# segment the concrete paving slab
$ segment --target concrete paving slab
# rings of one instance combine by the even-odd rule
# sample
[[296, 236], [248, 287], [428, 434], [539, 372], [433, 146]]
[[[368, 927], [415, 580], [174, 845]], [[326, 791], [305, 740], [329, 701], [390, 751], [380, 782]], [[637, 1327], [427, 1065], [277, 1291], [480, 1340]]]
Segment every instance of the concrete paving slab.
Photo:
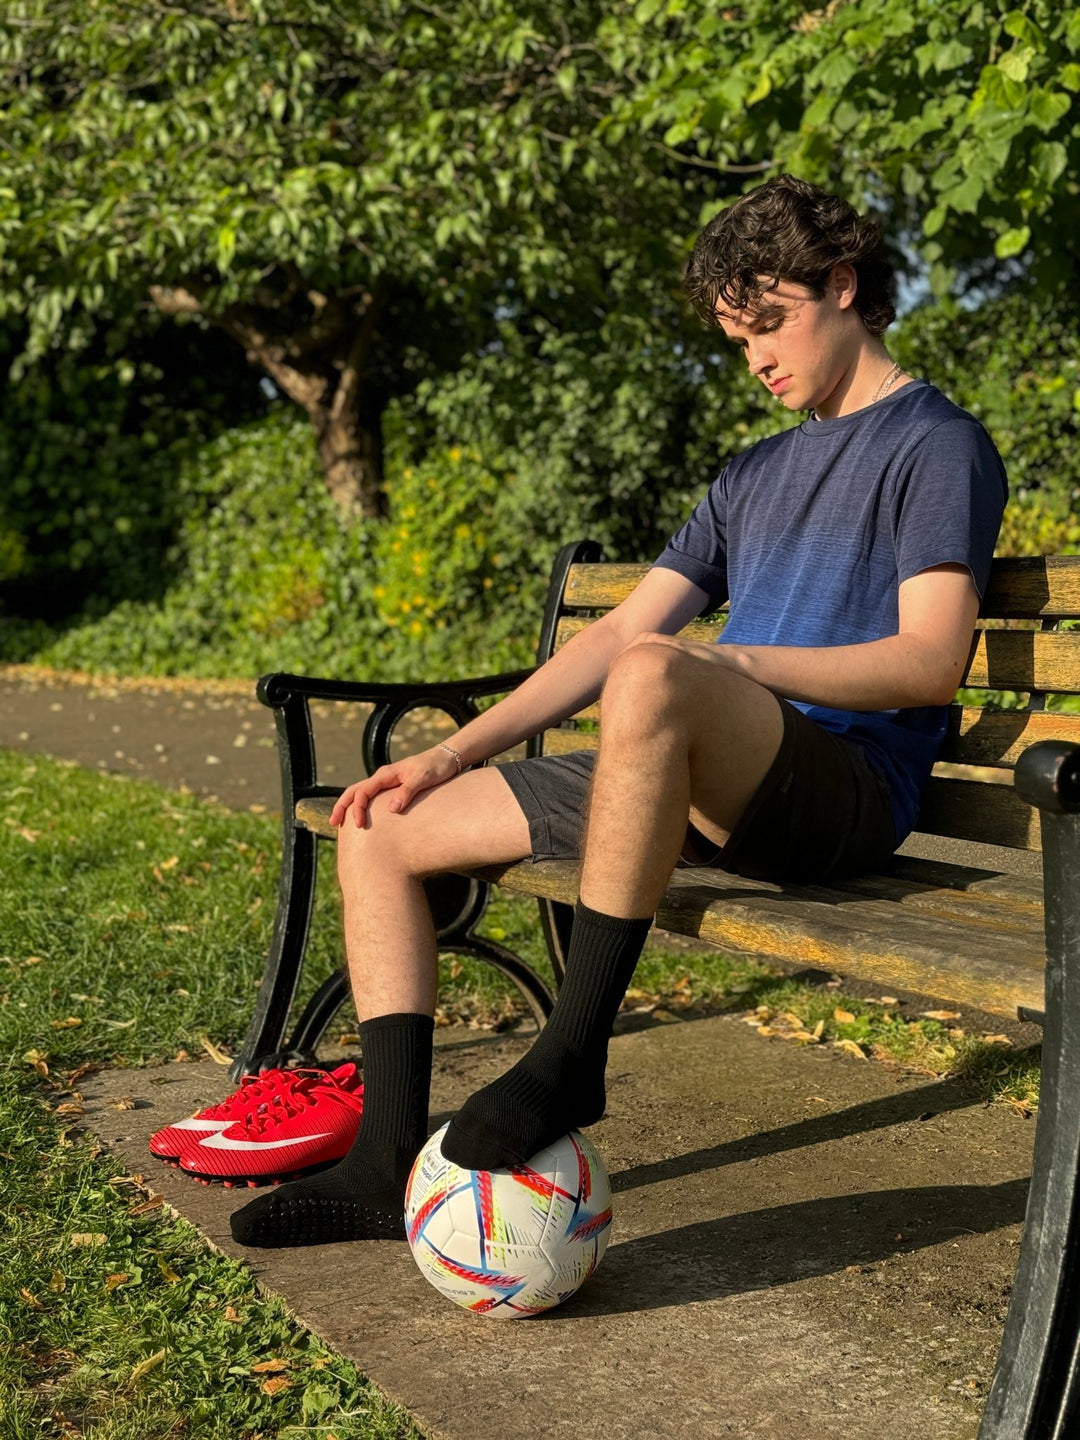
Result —
[[[227, 1216], [253, 1193], [201, 1186], [150, 1158], [145, 1142], [155, 1128], [226, 1093], [225, 1071], [202, 1062], [100, 1072], [83, 1081], [88, 1123], [130, 1173], [138, 1173], [221, 1252], [246, 1260], [262, 1288], [281, 1297], [299, 1320], [352, 1360], [438, 1440], [471, 1440], [481, 1428], [506, 1440], [675, 1440], [735, 1436], [750, 1440], [973, 1440], [995, 1360], [1018, 1250], [1034, 1126], [1002, 1105], [985, 1106], [951, 1083], [903, 1074], [829, 1050], [762, 1039], [735, 1018], [715, 1016], [618, 1033], [612, 1041], [608, 1117], [590, 1131], [613, 1174], [614, 1235], [602, 1266], [581, 1293], [557, 1312], [517, 1324], [499, 1324], [459, 1311], [425, 1284], [404, 1243], [380, 1242], [274, 1251], [247, 1250], [230, 1240]], [[453, 1028], [439, 1032], [431, 1124], [441, 1124], [472, 1090], [511, 1064], [529, 1043], [527, 1035], [475, 1036]], [[121, 1096], [134, 1098], [135, 1109], [109, 1108]]]

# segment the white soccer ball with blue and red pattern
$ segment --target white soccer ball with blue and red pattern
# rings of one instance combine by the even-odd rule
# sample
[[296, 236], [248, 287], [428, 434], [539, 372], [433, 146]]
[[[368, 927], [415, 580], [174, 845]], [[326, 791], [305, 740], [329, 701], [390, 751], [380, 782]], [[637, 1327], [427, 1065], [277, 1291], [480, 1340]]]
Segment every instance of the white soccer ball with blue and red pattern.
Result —
[[422, 1273], [439, 1292], [465, 1308], [498, 1319], [515, 1319], [544, 1312], [572, 1296], [599, 1265], [608, 1241], [612, 1217], [610, 1184], [605, 1166], [594, 1145], [576, 1130], [533, 1156], [528, 1164], [494, 1171], [472, 1171], [453, 1164], [441, 1154], [444, 1127], [431, 1137], [416, 1159], [407, 1187], [405, 1221], [412, 1253]]

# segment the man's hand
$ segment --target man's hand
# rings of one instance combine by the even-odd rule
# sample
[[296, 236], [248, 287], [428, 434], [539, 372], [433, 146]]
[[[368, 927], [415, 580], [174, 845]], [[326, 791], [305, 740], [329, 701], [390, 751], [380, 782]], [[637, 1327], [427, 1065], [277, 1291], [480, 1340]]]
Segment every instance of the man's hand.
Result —
[[330, 825], [337, 827], [343, 826], [351, 809], [353, 823], [359, 827], [364, 825], [369, 804], [380, 791], [393, 789], [397, 792], [389, 803], [389, 809], [394, 812], [402, 812], [417, 795], [455, 777], [458, 771], [454, 757], [446, 750], [435, 746], [418, 754], [379, 768], [368, 778], [347, 787], [338, 799], [330, 815]]

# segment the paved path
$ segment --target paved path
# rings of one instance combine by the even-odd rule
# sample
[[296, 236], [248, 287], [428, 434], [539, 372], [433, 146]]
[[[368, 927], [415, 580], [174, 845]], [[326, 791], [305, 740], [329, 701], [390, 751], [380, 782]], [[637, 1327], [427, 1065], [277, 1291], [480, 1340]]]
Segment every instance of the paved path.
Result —
[[[228, 1235], [228, 1215], [252, 1194], [199, 1185], [149, 1157], [146, 1140], [156, 1127], [224, 1094], [224, 1071], [204, 1062], [95, 1074], [83, 1082], [88, 1124], [112, 1151], [117, 1172], [139, 1173], [224, 1254], [246, 1260], [261, 1286], [413, 1413], [424, 1432], [443, 1440], [672, 1440], [973, 1440], [998, 1346], [1017, 1251], [1034, 1126], [1001, 1106], [982, 1106], [948, 1082], [896, 1075], [883, 1066], [761, 1038], [733, 1017], [710, 1017], [615, 1034], [611, 1050], [609, 1116], [591, 1130], [613, 1174], [615, 1220], [612, 1243], [598, 1273], [562, 1312], [503, 1325], [459, 1311], [425, 1284], [403, 1243], [381, 1242], [274, 1251], [245, 1250]], [[440, 1030], [431, 1124], [440, 1125], [465, 1097], [522, 1054], [528, 1037], [470, 1038]], [[135, 1100], [135, 1109], [109, 1108], [121, 1095]]]

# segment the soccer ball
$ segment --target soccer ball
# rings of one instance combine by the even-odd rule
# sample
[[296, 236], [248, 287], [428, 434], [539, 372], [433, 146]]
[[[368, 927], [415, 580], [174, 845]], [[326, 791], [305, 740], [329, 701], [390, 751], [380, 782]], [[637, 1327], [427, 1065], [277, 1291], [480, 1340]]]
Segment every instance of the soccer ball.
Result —
[[528, 1164], [492, 1171], [471, 1171], [451, 1163], [440, 1152], [445, 1126], [428, 1140], [416, 1160], [407, 1186], [405, 1220], [411, 1251], [422, 1273], [438, 1291], [464, 1308], [499, 1319], [514, 1319], [546, 1311], [570, 1297], [594, 1271], [606, 1248], [612, 1219], [610, 1182], [602, 1160], [592, 1143], [575, 1130], [533, 1156]]

